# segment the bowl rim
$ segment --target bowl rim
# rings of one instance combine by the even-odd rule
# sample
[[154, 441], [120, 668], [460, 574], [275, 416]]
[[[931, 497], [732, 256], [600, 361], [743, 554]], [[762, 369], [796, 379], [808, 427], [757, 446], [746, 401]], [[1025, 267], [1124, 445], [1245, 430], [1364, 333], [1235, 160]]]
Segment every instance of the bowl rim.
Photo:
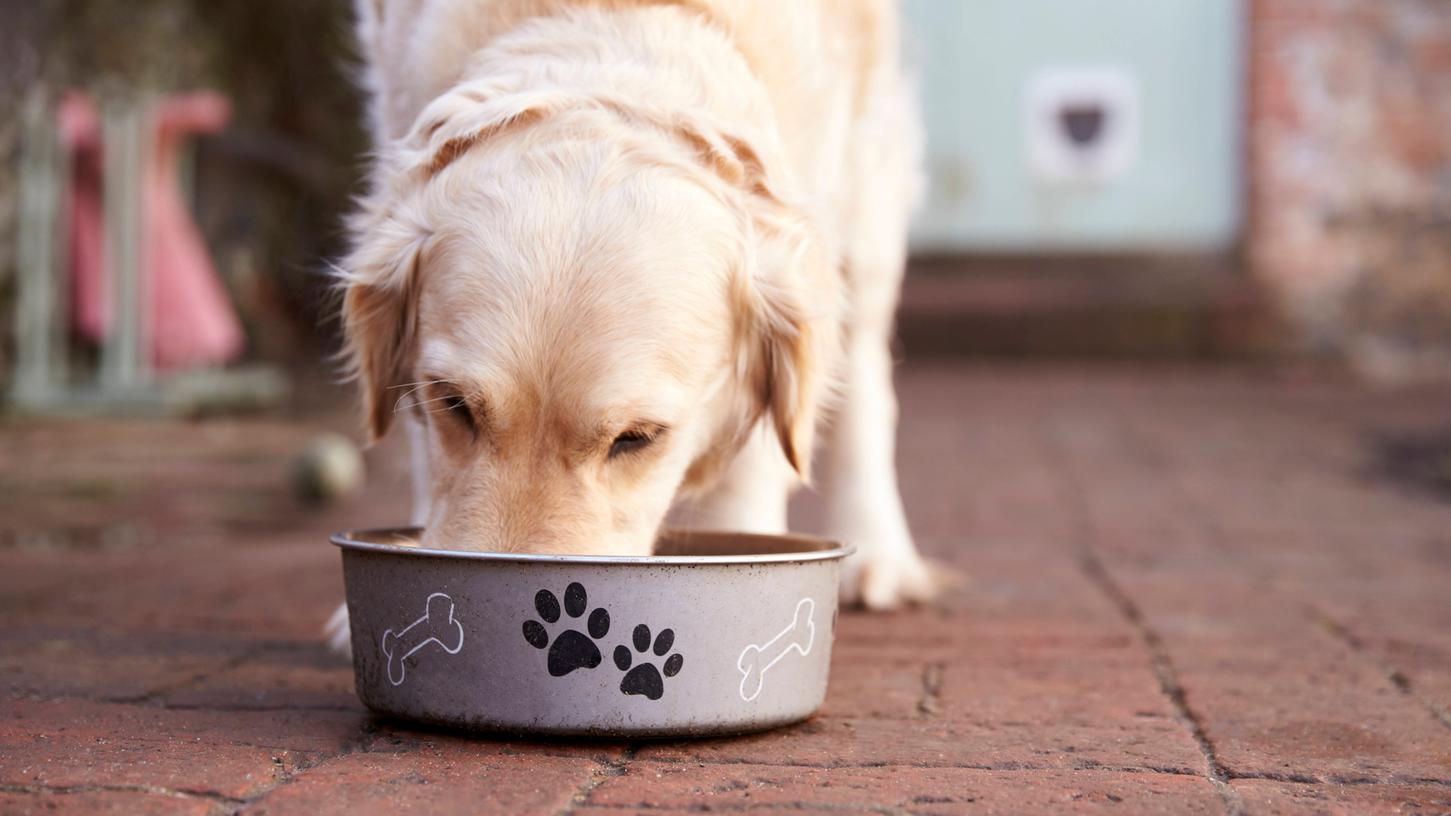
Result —
[[519, 563], [541, 563], [592, 566], [732, 565], [817, 562], [843, 559], [856, 551], [854, 546], [823, 537], [797, 533], [765, 534], [715, 530], [689, 530], [666, 528], [660, 537], [687, 538], [722, 538], [796, 543], [815, 548], [792, 552], [768, 552], [749, 554], [715, 555], [654, 555], [640, 556], [574, 555], [448, 550], [399, 545], [378, 541], [360, 540], [364, 537], [398, 536], [421, 533], [422, 527], [349, 529], [330, 535], [331, 543], [343, 550], [475, 561]]

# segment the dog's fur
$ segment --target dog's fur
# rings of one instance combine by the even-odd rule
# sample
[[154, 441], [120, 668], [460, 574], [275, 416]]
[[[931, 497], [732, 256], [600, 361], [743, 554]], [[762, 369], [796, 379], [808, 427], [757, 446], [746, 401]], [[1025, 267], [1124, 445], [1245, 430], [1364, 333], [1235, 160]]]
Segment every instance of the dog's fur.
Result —
[[824, 476], [830, 533], [857, 546], [842, 586], [847, 597], [880, 608], [928, 595], [931, 581], [911, 542], [896, 485], [889, 338], [904, 263], [906, 220], [916, 181], [918, 131], [898, 65], [896, 6], [884, 0], [359, 0], [358, 15], [378, 151], [368, 191], [351, 225], [355, 248], [342, 264], [348, 351], [361, 387], [369, 432], [380, 437], [397, 416], [412, 427], [418, 515], [428, 546], [566, 553], [646, 554], [673, 504], [680, 522], [701, 527], [783, 532], [789, 492], [810, 473], [819, 427], [828, 439]]

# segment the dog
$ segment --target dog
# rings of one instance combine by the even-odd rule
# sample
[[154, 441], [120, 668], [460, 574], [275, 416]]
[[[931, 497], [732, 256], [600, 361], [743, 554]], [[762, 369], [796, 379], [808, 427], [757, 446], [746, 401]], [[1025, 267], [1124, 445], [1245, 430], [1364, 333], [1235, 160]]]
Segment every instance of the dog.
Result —
[[[894, 470], [896, 411], [889, 344], [906, 254], [907, 221], [919, 182], [920, 130], [899, 59], [897, 8], [887, 0], [358, 0], [357, 20], [377, 152], [351, 224], [352, 249], [339, 265], [346, 358], [360, 387], [368, 435], [375, 440], [400, 419], [413, 446], [415, 520], [428, 547], [552, 553], [648, 555], [665, 519], [692, 527], [784, 533], [789, 495], [811, 477], [818, 435], [825, 439], [820, 475], [829, 534], [857, 547], [844, 568], [843, 599], [880, 610], [930, 597], [934, 578], [912, 544]], [[345, 641], [345, 617], [335, 617], [333, 634]]]

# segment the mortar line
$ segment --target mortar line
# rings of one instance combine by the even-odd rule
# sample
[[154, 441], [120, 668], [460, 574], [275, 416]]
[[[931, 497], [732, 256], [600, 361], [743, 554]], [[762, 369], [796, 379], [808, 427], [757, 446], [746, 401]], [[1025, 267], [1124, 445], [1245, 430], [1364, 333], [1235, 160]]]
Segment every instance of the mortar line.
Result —
[[143, 793], [187, 800], [201, 800], [224, 805], [243, 805], [247, 800], [208, 790], [145, 785], [102, 784], [61, 785], [0, 783], [0, 792], [27, 794], [44, 794], [65, 795], [83, 793]]
[[357, 734], [343, 745], [338, 752], [318, 757], [314, 761], [308, 762], [304, 759], [291, 769], [280, 767], [273, 784], [251, 796], [233, 803], [227, 814], [237, 814], [247, 807], [264, 800], [279, 790], [292, 784], [312, 770], [355, 753], [368, 753], [370, 740], [379, 731], [372, 720], [365, 718], [359, 725]]
[[107, 705], [149, 707], [170, 711], [195, 711], [240, 713], [259, 712], [351, 712], [364, 713], [364, 709], [357, 702], [343, 703], [290, 704], [285, 702], [269, 703], [196, 702], [180, 703], [170, 702], [163, 696], [154, 696], [150, 693], [143, 695], [119, 695], [113, 696], [99, 695], [83, 691], [66, 691], [52, 692], [34, 687], [16, 686], [11, 689], [12, 699], [49, 703], [75, 701]]
[[922, 695], [916, 706], [918, 717], [923, 718], [932, 718], [940, 714], [941, 708], [941, 690], [947, 662], [938, 660], [924, 666], [921, 679], [922, 689]]
[[1188, 704], [1187, 695], [1178, 678], [1166, 646], [1155, 629], [1149, 625], [1140, 608], [1107, 570], [1094, 545], [1098, 537], [1084, 489], [1067, 452], [1063, 447], [1049, 415], [1044, 421], [1049, 424], [1042, 436], [1050, 459], [1057, 464], [1057, 472], [1064, 474], [1062, 482], [1073, 531], [1070, 536], [1080, 570], [1088, 581], [1104, 596], [1134, 630], [1148, 654], [1162, 695], [1168, 700], [1178, 720], [1187, 728], [1205, 764], [1204, 776], [1213, 786], [1229, 816], [1240, 816], [1245, 812], [1242, 799], [1230, 783], [1230, 777], [1205, 729], [1202, 721]]
[[196, 686], [214, 677], [222, 675], [243, 665], [265, 651], [264, 647], [257, 645], [245, 648], [239, 653], [215, 666], [199, 670], [185, 678], [156, 686], [136, 695], [125, 695], [101, 700], [105, 702], [125, 704], [159, 704], [165, 707], [165, 700], [167, 696]]
[[805, 811], [880, 814], [884, 816], [909, 816], [915, 812], [910, 809], [890, 806], [817, 803], [804, 800], [786, 802], [728, 804], [714, 803], [690, 803], [683, 806], [665, 806], [644, 802], [621, 804], [593, 804], [584, 806], [589, 810], [644, 812], [663, 810], [706, 813], [735, 813], [769, 811]]
[[825, 763], [793, 761], [762, 762], [757, 760], [728, 757], [712, 757], [708, 759], [648, 757], [638, 761], [672, 765], [748, 766], [768, 768], [792, 768], [822, 770], [859, 770], [908, 768], [1000, 772], [1080, 771], [1200, 777], [1201, 773], [1191, 768], [1148, 765], [1119, 765], [1078, 760], [1068, 765], [1048, 765], [1012, 761], [999, 763], [943, 763], [927, 761], [892, 762], [892, 761]]
[[1308, 602], [1307, 607], [1312, 618], [1322, 626], [1332, 638], [1342, 643], [1361, 659], [1381, 672], [1399, 692], [1420, 705], [1442, 726], [1451, 731], [1451, 711], [1420, 695], [1415, 689], [1408, 675], [1392, 664], [1379, 659], [1367, 646], [1364, 641], [1347, 626], [1321, 608]]
[[596, 807], [588, 802], [594, 791], [607, 779], [625, 774], [629, 765], [636, 757], [641, 747], [641, 743], [628, 743], [618, 759], [603, 758], [595, 760], [597, 767], [591, 771], [590, 775], [573, 793], [569, 803], [558, 812], [558, 816], [572, 816], [582, 807]]
[[1216, 749], [1208, 737], [1202, 721], [1189, 705], [1186, 693], [1179, 681], [1166, 648], [1156, 631], [1148, 625], [1138, 607], [1107, 572], [1097, 555], [1090, 550], [1079, 554], [1079, 564], [1088, 580], [1104, 594], [1136, 631], [1149, 654], [1161, 692], [1170, 702], [1177, 718], [1187, 727], [1206, 764], [1206, 776], [1216, 788], [1231, 816], [1243, 813], [1243, 806], [1237, 793], [1229, 783], [1231, 776], [1218, 757]]
[[1333, 774], [1327, 777], [1319, 777], [1303, 774], [1286, 773], [1263, 771], [1251, 771], [1247, 772], [1229, 772], [1230, 779], [1264, 780], [1324, 787], [1331, 786], [1353, 787], [1358, 786], [1391, 785], [1414, 785], [1440, 787], [1451, 789], [1451, 779], [1442, 779], [1434, 777], [1425, 777], [1405, 776], [1394, 774], [1384, 777], [1346, 776]]

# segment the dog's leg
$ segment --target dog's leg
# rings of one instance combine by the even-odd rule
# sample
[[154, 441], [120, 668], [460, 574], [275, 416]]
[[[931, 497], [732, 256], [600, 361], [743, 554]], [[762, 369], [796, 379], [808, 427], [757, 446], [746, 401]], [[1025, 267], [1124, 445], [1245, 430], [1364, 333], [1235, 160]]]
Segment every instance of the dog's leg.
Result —
[[932, 594], [933, 580], [912, 541], [899, 492], [895, 466], [897, 407], [892, 380], [890, 340], [906, 258], [907, 222], [914, 194], [917, 147], [909, 126], [915, 112], [905, 91], [894, 86], [890, 93], [881, 93], [868, 117], [859, 126], [851, 152], [853, 209], [843, 248], [852, 305], [847, 322], [841, 399], [831, 426], [823, 479], [829, 533], [858, 547], [843, 573], [843, 598], [874, 608], [889, 608], [906, 601], [923, 600]]
[[893, 608], [904, 601], [924, 600], [932, 594], [932, 579], [911, 538], [899, 492], [894, 460], [897, 407], [892, 385], [890, 352], [885, 332], [854, 329], [848, 347], [841, 402], [833, 422], [823, 478], [828, 535], [856, 546], [858, 552], [847, 562], [842, 579], [843, 600], [860, 602], [873, 609]]
[[766, 427], [758, 426], [719, 480], [708, 493], [679, 507], [673, 521], [683, 526], [696, 529], [725, 530], [771, 534], [785, 533], [787, 526], [787, 503], [798, 479], [783, 455], [777, 436]]
[[[410, 412], [402, 420], [410, 445], [411, 508], [410, 523], [414, 526], [422, 527], [428, 518], [431, 502], [431, 488], [426, 429], [423, 423]], [[345, 603], [339, 605], [324, 626], [324, 635], [332, 651], [349, 657], [351, 653], [351, 641], [348, 611]]]

